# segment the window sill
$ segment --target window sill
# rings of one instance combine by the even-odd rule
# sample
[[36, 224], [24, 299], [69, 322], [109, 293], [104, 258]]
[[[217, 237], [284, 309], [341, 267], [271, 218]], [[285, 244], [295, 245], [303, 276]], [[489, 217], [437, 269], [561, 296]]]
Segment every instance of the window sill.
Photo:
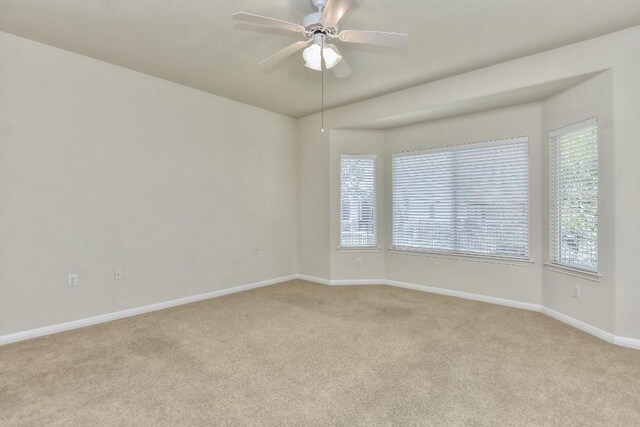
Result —
[[532, 266], [535, 262], [530, 259], [513, 258], [492, 256], [474, 255], [467, 255], [452, 253], [415, 250], [394, 248], [389, 248], [390, 253], [402, 255], [422, 256], [447, 259], [469, 261], [489, 263], [502, 264], [518, 266]]
[[380, 252], [380, 248], [378, 247], [338, 247], [337, 250], [338, 252], [355, 253], [371, 253]]
[[558, 264], [551, 262], [546, 262], [544, 266], [546, 270], [558, 273], [580, 278], [591, 281], [596, 282], [600, 282], [602, 278], [601, 274], [578, 269]]

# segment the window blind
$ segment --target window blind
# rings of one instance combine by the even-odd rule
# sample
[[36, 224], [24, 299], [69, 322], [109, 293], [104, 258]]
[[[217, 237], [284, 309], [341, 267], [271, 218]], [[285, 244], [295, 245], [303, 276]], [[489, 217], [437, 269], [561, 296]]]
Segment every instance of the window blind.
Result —
[[376, 166], [377, 158], [373, 155], [342, 155], [341, 160], [340, 234], [340, 246], [346, 248], [371, 248], [377, 246], [376, 207]]
[[598, 132], [596, 119], [592, 119], [575, 125], [552, 132], [550, 136], [550, 249], [551, 262], [592, 272], [598, 272]]
[[393, 248], [398, 249], [527, 259], [529, 254], [529, 209], [528, 138], [512, 139], [437, 149], [420, 152], [394, 154], [392, 163], [393, 183], [393, 222], [392, 226]]

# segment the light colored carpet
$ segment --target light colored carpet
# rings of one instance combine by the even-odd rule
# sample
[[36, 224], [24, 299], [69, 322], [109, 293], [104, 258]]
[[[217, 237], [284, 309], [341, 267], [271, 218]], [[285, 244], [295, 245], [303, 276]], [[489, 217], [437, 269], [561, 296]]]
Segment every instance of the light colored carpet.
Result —
[[569, 425], [640, 426], [640, 352], [613, 346], [540, 314], [481, 303], [383, 286], [331, 287], [295, 281], [64, 333], [0, 347], [0, 425], [367, 425]]

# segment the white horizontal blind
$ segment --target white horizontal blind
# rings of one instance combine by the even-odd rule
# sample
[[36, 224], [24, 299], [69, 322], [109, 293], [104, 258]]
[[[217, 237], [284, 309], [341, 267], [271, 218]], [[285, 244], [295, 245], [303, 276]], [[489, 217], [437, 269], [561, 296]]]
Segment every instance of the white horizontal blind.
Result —
[[431, 150], [425, 152], [395, 154], [393, 160], [393, 246], [397, 249], [517, 258], [529, 258], [529, 209], [528, 138], [517, 138], [508, 140]]
[[369, 248], [377, 246], [376, 217], [376, 157], [372, 155], [342, 155], [341, 160], [341, 188], [340, 211], [340, 246], [346, 248]]
[[593, 119], [550, 133], [550, 250], [551, 262], [592, 272], [598, 272], [598, 132], [596, 119]]

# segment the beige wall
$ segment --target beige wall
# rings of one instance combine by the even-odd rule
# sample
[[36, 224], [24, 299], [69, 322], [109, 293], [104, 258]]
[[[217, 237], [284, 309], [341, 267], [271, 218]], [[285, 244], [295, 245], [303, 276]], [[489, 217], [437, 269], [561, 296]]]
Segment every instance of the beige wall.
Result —
[[[538, 107], [538, 135], [536, 155], [539, 169], [531, 180], [532, 189], [538, 188], [537, 198], [531, 204], [532, 218], [539, 217], [537, 224], [532, 224], [532, 245], [537, 245], [537, 252], [532, 252], [536, 264], [532, 267], [475, 264], [469, 262], [385, 254], [386, 277], [520, 300], [548, 304], [551, 308], [620, 336], [640, 339], [640, 225], [640, 199], [638, 191], [640, 180], [640, 82], [640, 56], [630, 53], [640, 51], [640, 26], [624, 31], [422, 85], [341, 107], [325, 112], [325, 127], [329, 129], [365, 129], [377, 126], [389, 118], [404, 118], [449, 111], [461, 105], [476, 105], [494, 97], [595, 73], [605, 73], [544, 103], [544, 114]], [[570, 286], [577, 281], [569, 276], [543, 271], [541, 266], [547, 259], [545, 230], [546, 194], [541, 192], [546, 184], [546, 152], [542, 153], [548, 129], [592, 112], [603, 116], [605, 125], [601, 135], [604, 147], [601, 153], [604, 177], [602, 196], [605, 204], [601, 227], [607, 232], [602, 241], [604, 251], [603, 280], [599, 285], [583, 284], [581, 300], [570, 299]], [[437, 125], [429, 124], [387, 132], [386, 151], [387, 170], [395, 134], [418, 137], [422, 131], [429, 135], [433, 126], [442, 126], [442, 137], [454, 141], [497, 138], [510, 126], [497, 122], [484, 130], [477, 121], [475, 129], [459, 130], [459, 123], [473, 124], [473, 118], [464, 117]], [[300, 175], [300, 188], [307, 188], [307, 182], [331, 182], [331, 168], [323, 150], [322, 167], [308, 168], [314, 162], [311, 149], [301, 153], [301, 159], [310, 173]], [[332, 233], [330, 214], [323, 210], [320, 214], [324, 220], [301, 224], [300, 234], [328, 235]], [[323, 241], [324, 254], [317, 252], [312, 255], [321, 259], [326, 271], [332, 270], [332, 248]], [[350, 265], [333, 271], [342, 274], [352, 274]], [[522, 116], [522, 125], [532, 126], [535, 121]], [[307, 254], [300, 251], [300, 264], [308, 263]], [[486, 113], [485, 118], [496, 117], [505, 111]], [[452, 280], [442, 272], [453, 271], [459, 268]], [[418, 148], [431, 142], [408, 142]], [[300, 209], [312, 211], [301, 198]], [[305, 129], [301, 127], [301, 141], [307, 141]], [[300, 121], [319, 120], [318, 116], [310, 116]], [[524, 273], [526, 286], [519, 281], [519, 275]], [[388, 205], [390, 188], [385, 188]], [[538, 286], [532, 286], [538, 275]]]
[[388, 252], [386, 256], [386, 277], [391, 280], [411, 283], [537, 304], [541, 303], [541, 212], [540, 208], [541, 194], [541, 109], [539, 103], [534, 103], [391, 130], [386, 133], [385, 155], [387, 176], [385, 189], [387, 193], [386, 213], [389, 220], [386, 225], [387, 236], [391, 236], [391, 220], [392, 212], [391, 197], [392, 187], [391, 160], [394, 153], [525, 136], [529, 138], [530, 164], [530, 257], [533, 263], [522, 265], [483, 262], [431, 256]]
[[[541, 177], [544, 191], [543, 203], [544, 246], [544, 261], [549, 260], [549, 216], [548, 212], [549, 200], [549, 155], [548, 132], [594, 117], [598, 120], [599, 168], [599, 267], [602, 278], [597, 282], [545, 269], [543, 273], [543, 302], [545, 306], [602, 329], [609, 331], [614, 331], [615, 277], [615, 175], [612, 97], [612, 72], [608, 71], [570, 89], [548, 99], [543, 104], [544, 170]], [[581, 298], [577, 299], [572, 296], [573, 285], [581, 286]]]
[[321, 132], [321, 120], [319, 115], [313, 115], [299, 120], [299, 152], [298, 163], [299, 185], [298, 214], [299, 218], [298, 269], [300, 274], [316, 277], [328, 280], [330, 275], [330, 239], [329, 226], [330, 220], [329, 197], [329, 153], [330, 131]]
[[[297, 123], [293, 119], [0, 32], [0, 318], [0, 335], [297, 273]], [[67, 274], [78, 273], [79, 286], [67, 287]], [[123, 267], [124, 281], [113, 281], [113, 268]], [[265, 250], [265, 260], [258, 260], [258, 249]]]
[[615, 200], [615, 333], [620, 336], [640, 339], [640, 183], [640, 55], [629, 54], [640, 51], [640, 28], [636, 27], [634, 37], [612, 45], [615, 54], [620, 60], [620, 64], [613, 68], [614, 132]]

